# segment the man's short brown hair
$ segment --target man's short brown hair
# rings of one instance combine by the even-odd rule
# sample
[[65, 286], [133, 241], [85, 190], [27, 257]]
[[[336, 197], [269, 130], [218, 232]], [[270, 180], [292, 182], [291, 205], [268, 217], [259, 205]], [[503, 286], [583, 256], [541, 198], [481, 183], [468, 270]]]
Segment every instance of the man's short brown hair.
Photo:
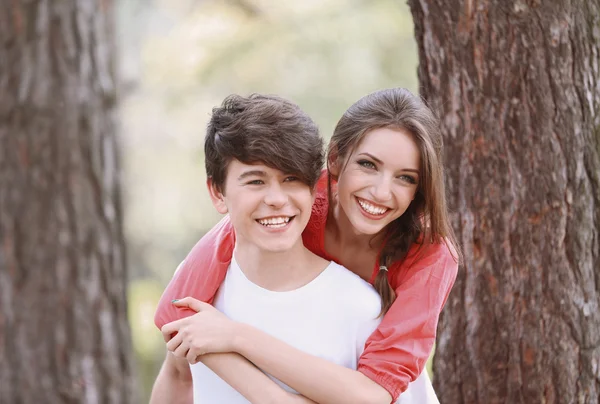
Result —
[[205, 139], [205, 164], [207, 176], [212, 180], [213, 185], [222, 192], [229, 162], [235, 158], [245, 164], [261, 163], [267, 166], [297, 177], [301, 181], [313, 188], [318, 180], [323, 164], [323, 142], [317, 126], [311, 118], [295, 104], [278, 96], [253, 94], [248, 97], [233, 95], [226, 97], [221, 106], [213, 108]]

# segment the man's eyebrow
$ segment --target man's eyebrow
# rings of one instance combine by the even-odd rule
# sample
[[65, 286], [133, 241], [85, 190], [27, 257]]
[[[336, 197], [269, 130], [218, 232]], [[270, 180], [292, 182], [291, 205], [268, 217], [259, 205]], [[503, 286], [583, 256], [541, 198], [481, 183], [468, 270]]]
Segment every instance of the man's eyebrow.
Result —
[[[380, 165], [383, 165], [383, 162], [381, 160], [369, 153], [364, 152], [357, 155], [363, 155], [368, 157]], [[417, 174], [419, 174], [419, 170], [418, 169], [408, 168], [404, 168], [400, 170], [403, 171], [413, 172]]]
[[241, 181], [248, 177], [252, 176], [265, 177], [266, 175], [266, 173], [264, 171], [260, 170], [248, 170], [250, 171], [246, 171], [243, 173], [238, 177], [238, 181]]

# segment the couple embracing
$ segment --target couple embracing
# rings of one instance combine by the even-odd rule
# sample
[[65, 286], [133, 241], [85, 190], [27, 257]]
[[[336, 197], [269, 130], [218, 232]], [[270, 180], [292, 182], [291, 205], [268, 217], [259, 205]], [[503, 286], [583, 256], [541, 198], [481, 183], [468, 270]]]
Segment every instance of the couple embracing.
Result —
[[228, 215], [198, 242], [176, 271], [159, 302], [154, 321], [164, 335], [168, 351], [152, 392], [151, 403], [396, 403], [427, 404], [438, 402], [424, 367], [434, 344], [438, 319], [457, 274], [459, 253], [446, 208], [442, 160], [442, 141], [436, 118], [422, 101], [405, 89], [393, 88], [369, 94], [351, 106], [338, 122], [324, 158], [323, 141], [314, 122], [295, 104], [273, 95], [228, 96], [220, 107], [214, 108], [205, 138], [205, 160], [209, 192], [216, 210]]

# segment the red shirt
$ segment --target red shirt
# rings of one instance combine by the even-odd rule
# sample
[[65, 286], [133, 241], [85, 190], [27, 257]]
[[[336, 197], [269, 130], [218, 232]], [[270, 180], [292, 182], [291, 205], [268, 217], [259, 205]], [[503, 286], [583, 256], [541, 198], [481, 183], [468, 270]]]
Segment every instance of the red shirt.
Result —
[[[415, 254], [418, 245], [413, 245], [406, 258], [389, 268], [389, 281], [398, 296], [375, 332], [369, 337], [358, 363], [358, 370], [385, 388], [392, 396], [394, 401], [421, 372], [431, 352], [435, 340], [438, 318], [456, 278], [458, 266], [445, 242], [421, 247], [425, 251]], [[235, 242], [235, 234], [229, 218], [225, 217], [196, 244], [170, 282], [160, 299], [154, 321], [159, 328], [169, 322], [194, 314], [190, 309], [176, 308], [170, 301], [189, 296], [211, 303], [226, 274], [232, 255]], [[304, 245], [317, 255], [336, 261], [335, 257], [330, 257], [324, 249], [325, 226], [328, 210], [326, 175], [322, 175], [317, 186], [317, 195], [310, 220], [302, 236]], [[378, 270], [378, 263], [374, 263], [372, 283]]]

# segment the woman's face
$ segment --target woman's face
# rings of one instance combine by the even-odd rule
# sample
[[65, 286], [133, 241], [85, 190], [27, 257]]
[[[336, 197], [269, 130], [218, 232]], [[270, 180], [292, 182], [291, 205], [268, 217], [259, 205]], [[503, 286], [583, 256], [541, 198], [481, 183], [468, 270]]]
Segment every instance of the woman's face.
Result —
[[[333, 174], [338, 176], [338, 202], [342, 212], [347, 218], [357, 234], [373, 235], [379, 233], [387, 225], [402, 215], [406, 210], [414, 198], [418, 188], [420, 160], [420, 151], [412, 135], [406, 130], [394, 128], [377, 128], [368, 132], [348, 159], [345, 168], [342, 161], [332, 167]], [[337, 172], [341, 167], [343, 172]]]

